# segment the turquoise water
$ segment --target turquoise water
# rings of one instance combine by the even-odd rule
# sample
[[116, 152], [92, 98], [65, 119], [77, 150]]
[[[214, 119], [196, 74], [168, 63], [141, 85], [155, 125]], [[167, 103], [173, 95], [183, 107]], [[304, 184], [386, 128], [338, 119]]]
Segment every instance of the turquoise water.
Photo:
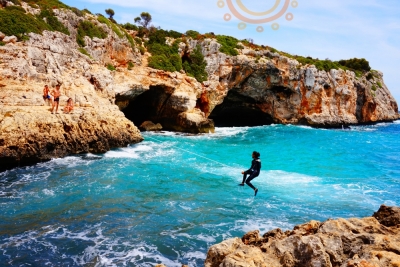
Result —
[[[323, 130], [304, 127], [275, 125], [251, 128], [218, 128], [216, 134], [192, 136], [169, 133], [145, 133], [145, 142], [99, 155], [90, 154], [59, 159], [29, 167], [11, 170], [0, 174], [0, 266], [152, 266], [161, 262], [169, 266], [179, 266], [183, 263], [192, 266], [202, 266], [209, 246], [231, 237], [240, 237], [248, 231], [258, 229], [262, 232], [278, 227], [285, 230], [312, 219], [325, 220], [329, 218], [370, 216], [381, 204], [400, 205], [400, 122], [396, 123], [354, 127], [350, 130]], [[260, 190], [256, 198], [250, 188], [236, 186], [241, 180], [241, 171], [249, 167], [253, 149], [261, 153], [262, 173], [253, 183]]]

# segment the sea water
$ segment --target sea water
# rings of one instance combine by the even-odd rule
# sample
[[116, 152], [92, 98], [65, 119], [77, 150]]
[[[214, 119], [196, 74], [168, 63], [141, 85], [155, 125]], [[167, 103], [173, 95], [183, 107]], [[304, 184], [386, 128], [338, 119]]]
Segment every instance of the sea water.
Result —
[[[215, 134], [189, 135], [170, 133], [144, 133], [144, 142], [100, 155], [89, 154], [58, 159], [28, 167], [14, 169], [0, 174], [0, 266], [153, 266], [160, 262], [172, 267], [184, 264], [203, 267], [208, 247], [231, 237], [240, 237], [248, 231], [259, 229], [262, 233], [278, 227], [285, 230], [313, 219], [322, 221], [331, 218], [369, 217], [382, 205], [400, 205], [400, 123], [396, 123], [353, 127], [349, 130], [325, 130], [306, 127], [277, 125], [249, 128], [217, 128]], [[251, 155], [254, 150], [261, 152], [262, 167], [261, 174], [252, 182], [260, 191], [255, 198], [252, 188], [238, 186], [242, 178], [240, 172], [250, 167]]]

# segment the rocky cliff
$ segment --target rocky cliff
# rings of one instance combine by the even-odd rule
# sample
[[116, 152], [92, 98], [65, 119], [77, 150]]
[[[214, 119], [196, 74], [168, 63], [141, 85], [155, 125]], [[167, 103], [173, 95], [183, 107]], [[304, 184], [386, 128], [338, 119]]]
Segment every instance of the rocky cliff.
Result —
[[[205, 39], [201, 41], [191, 40], [180, 44], [181, 55], [192, 53], [196, 45], [200, 45], [207, 64], [208, 81], [199, 83], [179, 73], [166, 74], [159, 71], [151, 71], [152, 83], [145, 87], [141, 86], [142, 82], [138, 81], [136, 86], [122, 88], [117, 93], [116, 99], [122, 109], [129, 107], [124, 112], [134, 121], [152, 120], [167, 125], [166, 129], [193, 132], [208, 132], [213, 127], [208, 119], [213, 119], [218, 126], [244, 126], [267, 125], [272, 123], [309, 125], [317, 127], [339, 127], [343, 125], [366, 124], [399, 119], [398, 105], [383, 81], [383, 74], [378, 71], [366, 72], [357, 77], [354, 71], [335, 69], [329, 71], [319, 70], [313, 65], [303, 65], [294, 59], [266, 49], [238, 49], [239, 55], [229, 56], [220, 52], [221, 45], [214, 39]], [[181, 112], [198, 114], [198, 123], [193, 123], [193, 128], [182, 127], [179, 117], [183, 115]], [[145, 100], [147, 114], [139, 118], [133, 114], [136, 106]], [[153, 88], [153, 94], [137, 98], [138, 94]], [[183, 89], [181, 85], [189, 80], [191, 84]], [[162, 76], [162, 82], [157, 84], [155, 89], [154, 83]]]
[[[132, 48], [128, 40], [120, 37], [104, 24], [97, 22], [109, 35], [103, 39], [85, 37], [85, 51], [89, 51], [89, 56], [79, 52], [79, 46], [75, 40], [77, 32], [76, 24], [85, 19], [91, 19], [96, 22], [95, 17], [89, 14], [84, 18], [78, 16], [70, 10], [54, 9], [58, 19], [66, 25], [70, 32], [70, 36], [59, 32], [45, 31], [41, 34], [29, 33], [29, 40], [24, 42], [16, 42], [17, 38], [0, 36], [5, 44], [0, 48], [0, 171], [17, 166], [22, 166], [72, 154], [87, 153], [104, 153], [112, 148], [125, 146], [142, 141], [141, 133], [132, 122], [128, 120], [114, 103], [115, 97], [113, 77], [115, 74], [104, 66], [110, 64], [117, 66], [126, 64], [130, 61], [141, 65], [141, 54]], [[44, 84], [49, 85], [50, 89], [61, 83], [60, 107], [57, 114], [51, 114], [49, 103], [42, 99]], [[69, 97], [75, 101], [75, 108], [72, 114], [65, 114], [61, 111]], [[38, 14], [41, 10], [21, 3], [28, 13]]]
[[296, 226], [293, 230], [284, 232], [279, 229], [275, 229], [260, 236], [258, 231], [249, 232], [241, 238], [233, 238], [213, 246], [209, 249], [205, 263], [205, 267], [228, 267], [239, 266], [243, 267], [258, 266], [292, 267], [400, 267], [400, 208], [386, 206], [382, 205], [378, 212], [374, 213], [373, 217], [362, 218], [328, 220], [324, 222], [312, 221], [305, 224]]
[[[14, 36], [6, 36], [0, 32], [0, 150], [1, 169], [19, 165], [23, 165], [66, 155], [87, 152], [103, 152], [111, 148], [138, 142], [143, 139], [136, 127], [146, 120], [161, 123], [163, 129], [195, 133], [208, 133], [214, 131], [214, 123], [219, 126], [249, 126], [276, 123], [304, 124], [319, 127], [340, 127], [344, 125], [395, 120], [399, 118], [397, 104], [384, 83], [382, 73], [375, 71], [356, 76], [354, 72], [334, 69], [328, 71], [320, 70], [309, 64], [302, 64], [289, 56], [264, 47], [251, 48], [246, 46], [236, 49], [238, 55], [230, 56], [220, 51], [221, 45], [215, 38], [204, 38], [197, 40], [186, 38], [179, 43], [179, 53], [182, 58], [188, 57], [199, 46], [207, 64], [208, 80], [201, 83], [183, 72], [170, 72], [149, 68], [147, 61], [150, 54], [146, 52], [142, 41], [135, 38], [137, 32], [126, 30], [103, 17], [62, 8], [53, 7], [52, 12], [57, 21], [62, 23], [69, 35], [56, 31], [45, 30], [41, 33], [27, 33], [22, 36], [27, 41], [20, 41]], [[77, 105], [73, 114], [51, 114], [48, 105], [42, 98], [42, 91], [45, 83], [52, 87], [61, 83], [62, 96], [59, 105], [64, 106], [68, 98], [72, 98]], [[106, 37], [80, 36], [83, 22], [86, 28], [95, 27], [104, 32]], [[43, 16], [40, 6], [20, 2], [24, 11], [31, 16]], [[13, 6], [13, 2], [3, 1], [1, 6]], [[171, 45], [174, 40], [170, 38], [165, 41]], [[51, 21], [45, 16], [42, 21]]]

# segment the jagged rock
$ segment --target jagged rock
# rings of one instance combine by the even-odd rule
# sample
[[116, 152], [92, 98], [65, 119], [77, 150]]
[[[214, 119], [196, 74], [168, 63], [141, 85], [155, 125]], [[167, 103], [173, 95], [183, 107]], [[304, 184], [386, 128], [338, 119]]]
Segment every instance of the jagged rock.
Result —
[[16, 43], [18, 40], [16, 36], [7, 36], [5, 37], [1, 40], [5, 43]]
[[383, 205], [381, 205], [380, 209], [372, 215], [382, 224], [388, 227], [399, 225], [400, 225], [400, 208], [398, 207], [391, 207]]
[[158, 131], [162, 130], [162, 125], [160, 123], [154, 124], [154, 123], [150, 121], [146, 121], [142, 123], [139, 127], [140, 130], [147, 131]]
[[6, 36], [4, 33], [0, 32], [0, 41], [2, 41]]
[[242, 239], [234, 238], [226, 240], [219, 244], [210, 247], [205, 262], [205, 267], [231, 267], [235, 266], [246, 267], [260, 266], [293, 267], [307, 266], [318, 267], [327, 266], [325, 267], [372, 266], [377, 267], [400, 266], [400, 228], [397, 223], [400, 208], [383, 206], [375, 215], [380, 218], [389, 217], [391, 227], [381, 224], [374, 216], [361, 219], [346, 219], [329, 220], [322, 223], [314, 221], [297, 226], [291, 231], [283, 232], [279, 229], [272, 230], [260, 237], [259, 232], [255, 231], [245, 234]]

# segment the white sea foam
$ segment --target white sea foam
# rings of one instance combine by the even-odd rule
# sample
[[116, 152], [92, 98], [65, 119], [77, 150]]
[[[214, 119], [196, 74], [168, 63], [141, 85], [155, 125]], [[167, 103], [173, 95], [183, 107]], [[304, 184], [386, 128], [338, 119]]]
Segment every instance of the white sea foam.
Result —
[[45, 189], [42, 190], [44, 194], [50, 196], [54, 196], [55, 194], [53, 190]]
[[257, 179], [267, 183], [273, 184], [286, 185], [302, 184], [313, 183], [320, 181], [320, 177], [311, 176], [303, 174], [297, 173], [287, 172], [279, 170], [272, 170], [270, 171], [262, 172], [259, 177]]
[[278, 221], [267, 219], [263, 220], [259, 219], [257, 219], [239, 220], [235, 221], [234, 230], [238, 230], [243, 232], [245, 233], [250, 231], [259, 230], [261, 234], [269, 231], [273, 229], [280, 228], [284, 230], [292, 229], [295, 225], [287, 222], [286, 223], [284, 218], [282, 218]]
[[229, 137], [244, 133], [248, 131], [249, 129], [249, 127], [216, 127], [215, 130], [214, 136], [223, 137]]
[[194, 251], [196, 252], [189, 252], [185, 254], [183, 258], [186, 259], [200, 259], [205, 260], [206, 258], [206, 254], [202, 252], [198, 251]]

